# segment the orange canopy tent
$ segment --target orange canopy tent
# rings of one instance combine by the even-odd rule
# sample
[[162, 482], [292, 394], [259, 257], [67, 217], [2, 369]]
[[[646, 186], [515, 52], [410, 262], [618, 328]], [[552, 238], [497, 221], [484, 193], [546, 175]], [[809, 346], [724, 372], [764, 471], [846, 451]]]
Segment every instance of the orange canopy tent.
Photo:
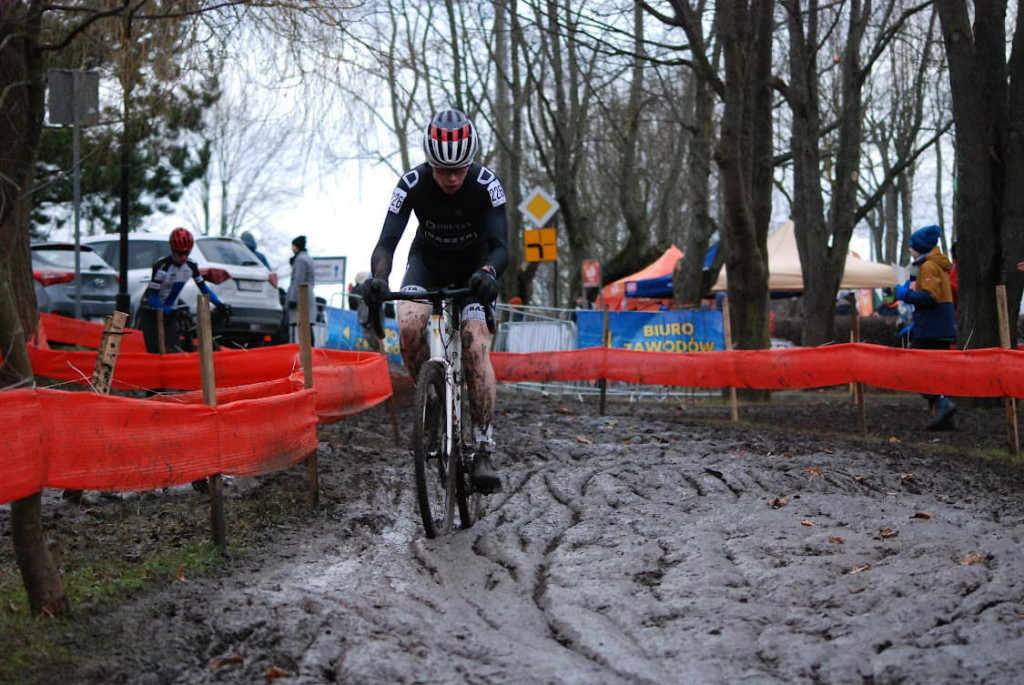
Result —
[[683, 257], [683, 253], [673, 244], [657, 259], [646, 267], [635, 273], [606, 285], [601, 291], [601, 301], [608, 306], [610, 310], [646, 310], [657, 309], [668, 300], [657, 298], [625, 298], [625, 285], [627, 281], [634, 281], [671, 274], [677, 261]]

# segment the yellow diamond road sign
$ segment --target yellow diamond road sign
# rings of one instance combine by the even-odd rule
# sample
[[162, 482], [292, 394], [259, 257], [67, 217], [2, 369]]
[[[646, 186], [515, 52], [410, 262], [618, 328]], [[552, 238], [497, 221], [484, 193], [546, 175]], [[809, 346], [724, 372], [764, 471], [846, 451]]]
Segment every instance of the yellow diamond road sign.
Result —
[[519, 211], [525, 215], [536, 227], [540, 228], [557, 212], [559, 205], [557, 201], [549, 194], [538, 186], [527, 195], [518, 207]]

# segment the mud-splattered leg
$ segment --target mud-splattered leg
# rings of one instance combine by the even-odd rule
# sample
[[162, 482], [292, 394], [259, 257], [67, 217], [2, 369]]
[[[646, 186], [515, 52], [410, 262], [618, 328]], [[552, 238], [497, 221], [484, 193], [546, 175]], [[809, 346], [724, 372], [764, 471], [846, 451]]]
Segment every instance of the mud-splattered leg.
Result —
[[417, 379], [419, 370], [423, 363], [428, 359], [429, 351], [425, 336], [425, 328], [431, 314], [431, 305], [409, 301], [399, 301], [398, 306], [398, 322], [400, 333], [400, 343], [402, 358], [414, 381]]
[[489, 346], [490, 338], [485, 322], [476, 320], [465, 321], [462, 335], [464, 363], [471, 409], [471, 418], [474, 430], [474, 442], [485, 439], [487, 443], [491, 443], [491, 425], [493, 420], [496, 397], [496, 382], [489, 356]]

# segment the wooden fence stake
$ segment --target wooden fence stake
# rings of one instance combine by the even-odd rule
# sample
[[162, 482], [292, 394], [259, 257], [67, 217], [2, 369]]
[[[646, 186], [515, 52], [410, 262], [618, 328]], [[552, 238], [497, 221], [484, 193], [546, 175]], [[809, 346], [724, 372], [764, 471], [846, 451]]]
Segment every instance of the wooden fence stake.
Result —
[[[725, 343], [725, 349], [730, 352], [733, 349], [731, 335], [731, 325], [728, 295], [722, 301], [723, 328]], [[730, 397], [730, 413], [732, 422], [738, 422], [738, 408], [737, 389], [732, 385], [729, 389]]]
[[160, 355], [166, 355], [165, 313], [162, 308], [157, 308], [156, 312], [157, 322], [158, 351]]
[[[858, 409], [858, 428], [860, 436], [866, 436], [866, 412], [864, 392], [864, 384], [856, 381], [853, 385], [854, 396]], [[851, 305], [851, 337], [853, 343], [860, 343], [860, 318], [856, 299]]]
[[[106, 317], [102, 336], [93, 373], [90, 382], [93, 392], [108, 396], [128, 314], [115, 310], [112, 315]], [[82, 497], [82, 491], [65, 489], [62, 494], [62, 498], [79, 504]]]
[[[1007, 443], [1010, 453], [1015, 456], [1019, 454], [1019, 436], [1016, 407], [1016, 399], [1012, 397], [1005, 397], [1005, 404], [1007, 431]], [[996, 286], [997, 307], [1001, 344], [1001, 348], [1010, 349], [1010, 334], [1007, 304], [1006, 286], [1001, 284]]]
[[[213, 358], [211, 321], [209, 307], [209, 296], [201, 294], [197, 298], [196, 317], [201, 379], [204, 404], [211, 407], [217, 407], [215, 372]], [[208, 488], [209, 492], [211, 529], [214, 545], [222, 555], [226, 553], [226, 527], [222, 492], [223, 486], [221, 474], [217, 473], [208, 477]]]
[[[603, 319], [602, 346], [606, 348], [611, 347], [611, 342], [609, 322], [609, 308], [607, 304], [603, 304]], [[600, 391], [599, 410], [599, 416], [604, 416], [606, 411], [607, 391], [607, 378], [601, 378], [597, 380]]]
[[[312, 342], [311, 335], [311, 314], [309, 308], [309, 284], [300, 284], [298, 290], [298, 310], [297, 337], [300, 348], [300, 357], [304, 374], [304, 388], [309, 389], [313, 388]], [[318, 462], [315, 448], [306, 460], [306, 464], [309, 484], [310, 506], [316, 508], [319, 504]]]

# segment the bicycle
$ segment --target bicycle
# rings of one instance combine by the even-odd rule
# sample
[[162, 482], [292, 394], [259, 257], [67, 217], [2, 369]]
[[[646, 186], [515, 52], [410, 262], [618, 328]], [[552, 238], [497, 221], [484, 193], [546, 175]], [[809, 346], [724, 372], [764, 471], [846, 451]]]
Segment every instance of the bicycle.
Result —
[[[181, 303], [164, 315], [165, 344], [167, 352], [171, 353], [184, 352], [194, 352], [198, 349], [197, 344], [198, 334], [196, 316], [187, 305]], [[212, 341], [213, 349], [219, 351], [222, 347], [219, 341], [220, 331], [230, 323], [231, 310], [230, 305], [224, 305], [211, 311]]]
[[[482, 510], [481, 496], [473, 490], [471, 477], [472, 455], [465, 432], [468, 426], [463, 423], [463, 394], [465, 379], [462, 365], [461, 302], [473, 294], [469, 288], [443, 288], [417, 292], [388, 292], [382, 300], [428, 301], [433, 307], [426, 328], [430, 356], [420, 369], [417, 377], [415, 398], [416, 418], [413, 434], [413, 450], [419, 512], [428, 538], [451, 532], [454, 525], [454, 512], [457, 507], [462, 530], [470, 528]], [[370, 325], [383, 339], [383, 327], [380, 318], [380, 308], [370, 308]], [[493, 315], [489, 305], [484, 305], [488, 329], [494, 331]]]

